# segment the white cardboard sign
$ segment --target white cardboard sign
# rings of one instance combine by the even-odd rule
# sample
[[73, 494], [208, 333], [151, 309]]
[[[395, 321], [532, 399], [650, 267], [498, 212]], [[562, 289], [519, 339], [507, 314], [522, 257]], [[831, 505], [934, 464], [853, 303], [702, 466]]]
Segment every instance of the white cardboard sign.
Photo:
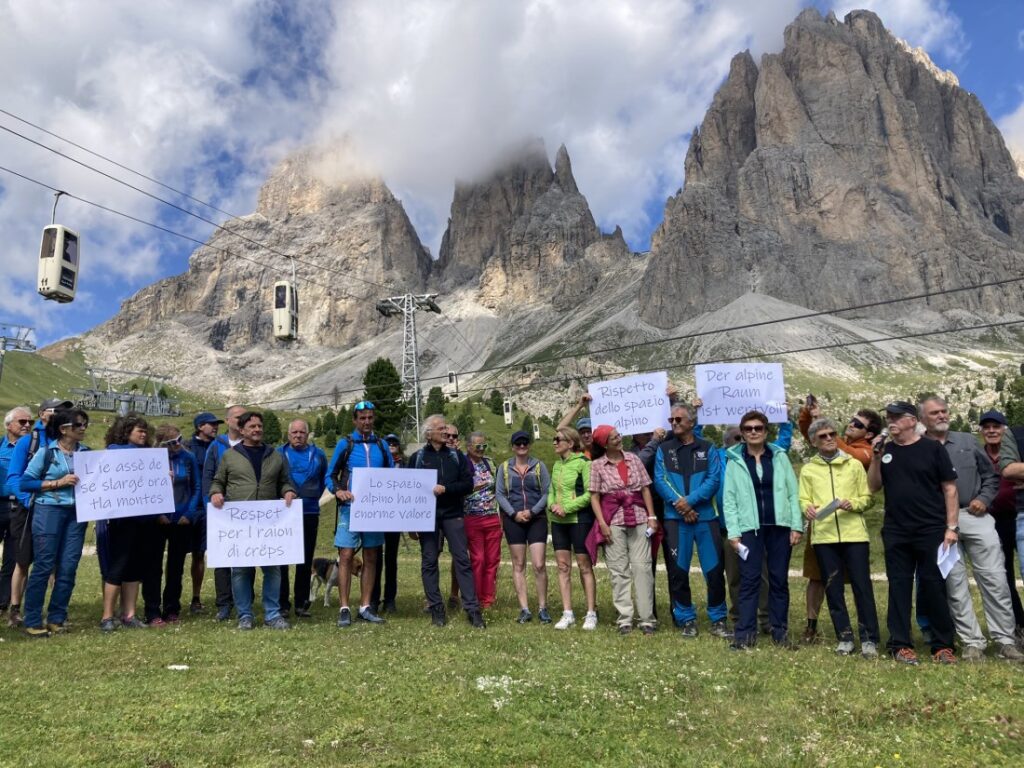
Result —
[[669, 398], [666, 392], [668, 380], [667, 371], [626, 377], [589, 384], [588, 391], [592, 399], [589, 410], [591, 421], [594, 427], [604, 424], [614, 427], [622, 436], [653, 432], [657, 428], [667, 429], [670, 412]]
[[731, 363], [726, 364], [696, 365], [695, 370], [697, 396], [704, 402], [698, 413], [699, 422], [705, 424], [738, 424], [741, 417], [750, 410], [758, 410], [765, 414], [771, 423], [785, 423], [788, 419], [788, 414], [782, 365], [777, 363]]
[[354, 532], [384, 532], [435, 531], [436, 499], [433, 490], [437, 482], [437, 471], [433, 469], [375, 468], [355, 467], [352, 471], [352, 492], [354, 496], [350, 516], [350, 530]]
[[289, 507], [283, 500], [225, 502], [220, 510], [211, 504], [207, 504], [207, 559], [210, 567], [244, 567], [301, 564], [304, 558], [302, 508], [301, 499], [296, 498]]
[[73, 459], [73, 472], [80, 478], [75, 488], [76, 518], [81, 522], [159, 514], [172, 515], [175, 509], [167, 450], [163, 448], [139, 448], [75, 452]]

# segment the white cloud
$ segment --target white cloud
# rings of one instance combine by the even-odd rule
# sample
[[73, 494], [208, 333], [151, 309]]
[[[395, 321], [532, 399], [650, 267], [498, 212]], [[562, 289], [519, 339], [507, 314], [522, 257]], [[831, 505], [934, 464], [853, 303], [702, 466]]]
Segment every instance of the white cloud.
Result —
[[864, 9], [875, 12], [891, 32], [916, 47], [922, 47], [931, 54], [939, 53], [958, 63], [967, 52], [970, 47], [959, 18], [950, 8], [947, 0], [853, 0], [836, 6], [836, 13], [840, 18], [851, 10]]
[[1001, 132], [1007, 145], [1017, 164], [1019, 174], [1024, 178], [1024, 98], [1015, 111], [1008, 114], [997, 121], [997, 125]]

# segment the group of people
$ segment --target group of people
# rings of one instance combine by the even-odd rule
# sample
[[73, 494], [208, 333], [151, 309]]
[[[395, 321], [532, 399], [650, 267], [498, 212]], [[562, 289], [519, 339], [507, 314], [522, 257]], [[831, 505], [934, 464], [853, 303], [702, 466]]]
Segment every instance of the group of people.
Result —
[[[792, 424], [783, 424], [771, 442], [769, 418], [754, 409], [725, 431], [720, 446], [704, 438], [695, 404], [677, 402], [672, 389], [669, 428], [632, 436], [629, 449], [617, 428], [579, 417], [587, 396], [556, 427], [551, 468], [532, 455], [533, 436], [521, 430], [511, 435], [511, 457], [499, 463], [489, 457], [486, 434], [473, 431], [461, 451], [458, 430], [437, 413], [423, 421], [423, 447], [404, 457], [397, 435], [376, 436], [374, 403], [362, 401], [353, 406], [353, 432], [339, 440], [330, 459], [311, 442], [308, 422], [291, 421], [285, 446], [264, 443], [262, 414], [237, 405], [228, 409], [223, 420], [208, 412], [197, 414], [189, 440], [171, 423], [153, 427], [138, 413], [117, 418], [105, 436], [107, 449], [166, 448], [174, 491], [174, 514], [100, 521], [95, 530], [103, 587], [102, 630], [159, 626], [180, 620], [185, 560], [191, 554], [192, 613], [202, 613], [207, 503], [280, 499], [302, 505], [304, 556], [290, 587], [288, 567], [262, 566], [263, 624], [287, 630], [290, 616], [310, 617], [310, 582], [323, 494], [335, 496], [339, 612], [336, 625], [381, 624], [396, 608], [399, 534], [351, 531], [352, 471], [360, 467], [433, 469], [437, 472], [435, 531], [418, 534], [425, 609], [438, 627], [460, 605], [472, 627], [484, 628], [483, 611], [495, 603], [503, 539], [508, 548], [520, 624], [536, 620], [565, 631], [577, 624], [572, 585], [573, 561], [583, 590], [583, 630], [598, 627], [595, 566], [603, 551], [618, 633], [653, 634], [658, 625], [654, 582], [659, 551], [666, 569], [670, 619], [686, 639], [698, 636], [698, 615], [688, 579], [695, 551], [705, 584], [708, 631], [740, 651], [754, 646], [761, 633], [783, 647], [796, 647], [789, 634], [789, 569], [792, 549], [805, 537], [804, 575], [808, 579], [806, 643], [819, 639], [818, 612], [826, 600], [840, 655], [878, 656], [881, 638], [870, 569], [870, 536], [864, 513], [883, 489], [886, 509], [881, 531], [888, 588], [888, 651], [897, 661], [915, 665], [911, 605], [916, 590], [916, 621], [936, 662], [955, 663], [954, 634], [960, 638], [963, 660], [981, 660], [988, 643], [979, 625], [968, 585], [968, 562], [978, 585], [988, 632], [1001, 658], [1023, 662], [1024, 612], [1017, 592], [1014, 553], [1024, 547], [1024, 429], [1010, 428], [1001, 412], [989, 411], [980, 417], [981, 443], [968, 433], [949, 432], [949, 408], [941, 398], [889, 403], [881, 414], [862, 408], [840, 429], [810, 397], [795, 420], [813, 453], [797, 475], [789, 458]], [[0, 571], [0, 606], [7, 602], [9, 623], [35, 638], [63, 632], [87, 528], [75, 516], [75, 454], [83, 450], [89, 416], [68, 401], [45, 400], [35, 421], [26, 407], [8, 412], [0, 454], [2, 567]], [[214, 575], [218, 621], [236, 614], [239, 630], [254, 628], [255, 568], [216, 568]], [[562, 614], [554, 619], [548, 607], [547, 546], [551, 538]], [[446, 543], [453, 563], [449, 601], [441, 594], [439, 559]], [[857, 615], [856, 633], [844, 600], [849, 582]], [[945, 575], [939, 561], [953, 549], [961, 555]], [[349, 605], [352, 580], [359, 575], [359, 604]], [[528, 588], [528, 564], [535, 586], [535, 615]], [[145, 611], [135, 615], [140, 591]]]

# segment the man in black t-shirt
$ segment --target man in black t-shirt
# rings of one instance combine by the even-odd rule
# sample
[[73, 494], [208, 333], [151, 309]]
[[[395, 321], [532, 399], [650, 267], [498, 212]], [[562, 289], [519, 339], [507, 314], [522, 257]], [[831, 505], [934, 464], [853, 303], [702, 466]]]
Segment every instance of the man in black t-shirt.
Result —
[[888, 649], [897, 661], [908, 664], [918, 664], [911, 640], [911, 605], [916, 571], [920, 584], [918, 595], [922, 612], [930, 618], [933, 630], [932, 657], [936, 663], [956, 664], [953, 648], [953, 629], [946, 598], [945, 582], [937, 566], [939, 546], [956, 546], [959, 530], [957, 526], [959, 512], [955, 470], [944, 447], [935, 441], [923, 440], [917, 432], [918, 412], [913, 404], [900, 401], [887, 405], [885, 415], [891, 441], [886, 442], [884, 435], [875, 438], [868, 479], [871, 492], [885, 489], [885, 514], [882, 531], [888, 582]]

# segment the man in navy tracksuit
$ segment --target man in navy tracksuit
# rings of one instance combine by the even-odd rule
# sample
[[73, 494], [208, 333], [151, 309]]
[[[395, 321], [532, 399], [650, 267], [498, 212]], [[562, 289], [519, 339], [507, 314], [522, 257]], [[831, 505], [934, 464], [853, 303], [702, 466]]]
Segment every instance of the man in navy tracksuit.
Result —
[[693, 432], [696, 422], [696, 412], [690, 405], [678, 404], [672, 408], [670, 421], [674, 435], [659, 447], [655, 463], [654, 486], [665, 502], [665, 536], [670, 545], [678, 547], [676, 558], [667, 558], [667, 565], [682, 570], [678, 593], [671, 595], [673, 616], [685, 637], [695, 637], [697, 633], [696, 612], [692, 602], [687, 575], [695, 544], [707, 585], [708, 603], [707, 609], [713, 636], [728, 637], [723, 548], [718, 517], [712, 503], [721, 484], [722, 470], [720, 454], [708, 441], [696, 438]]

